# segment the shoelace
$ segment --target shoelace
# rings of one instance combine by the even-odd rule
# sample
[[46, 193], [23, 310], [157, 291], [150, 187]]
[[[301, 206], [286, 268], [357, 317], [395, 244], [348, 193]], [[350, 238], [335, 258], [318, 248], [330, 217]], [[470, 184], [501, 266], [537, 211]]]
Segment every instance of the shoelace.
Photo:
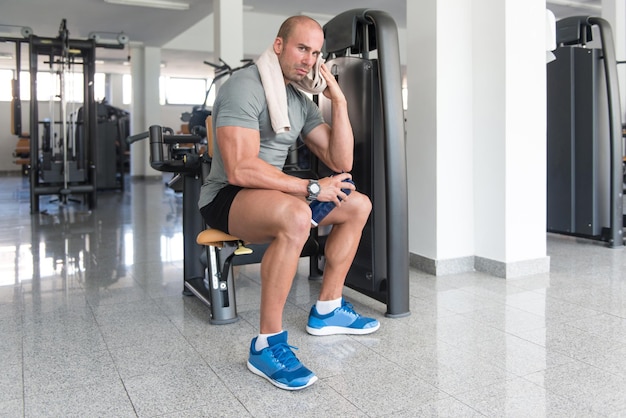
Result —
[[359, 317], [360, 315], [356, 312], [355, 312], [352, 304], [348, 302], [344, 302], [343, 307], [342, 305], [341, 309], [350, 314], [356, 316], [354, 317]]
[[300, 362], [292, 351], [292, 349], [299, 349], [286, 343], [279, 343], [269, 347], [272, 353], [276, 360], [286, 367], [289, 368], [300, 365]]

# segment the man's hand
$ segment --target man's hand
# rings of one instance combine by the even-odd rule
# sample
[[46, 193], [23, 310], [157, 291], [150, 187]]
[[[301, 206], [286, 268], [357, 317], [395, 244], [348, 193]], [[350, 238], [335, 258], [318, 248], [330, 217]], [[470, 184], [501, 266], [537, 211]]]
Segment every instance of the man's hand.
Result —
[[351, 174], [347, 173], [342, 173], [333, 176], [320, 179], [319, 182], [321, 190], [317, 198], [318, 201], [331, 201], [335, 203], [335, 205], [340, 206], [342, 202], [348, 198], [348, 195], [341, 190], [344, 189], [348, 189], [352, 191], [356, 190], [355, 184], [343, 181], [352, 178]]
[[320, 65], [320, 72], [327, 84], [327, 86], [323, 93], [325, 97], [329, 99], [334, 102], [335, 101], [340, 100], [345, 102], [345, 97], [338, 84], [335, 78], [325, 64]]

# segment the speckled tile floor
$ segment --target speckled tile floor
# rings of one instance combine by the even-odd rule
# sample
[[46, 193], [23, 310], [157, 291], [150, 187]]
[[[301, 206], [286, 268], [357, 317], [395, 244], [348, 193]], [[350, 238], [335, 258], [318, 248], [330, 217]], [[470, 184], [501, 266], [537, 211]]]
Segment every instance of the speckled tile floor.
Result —
[[221, 326], [208, 324], [208, 310], [197, 298], [181, 296], [183, 269], [181, 199], [160, 181], [131, 181], [125, 191], [101, 192], [96, 210], [90, 211], [79, 204], [60, 205], [41, 196], [41, 213], [31, 215], [27, 179], [12, 174], [0, 177], [0, 388], [0, 417], [146, 417], [287, 416], [343, 417], [490, 416], [495, 417], [626, 416], [626, 249], [610, 249], [598, 243], [548, 234], [551, 273], [507, 281], [475, 272], [437, 278], [414, 270], [410, 272], [411, 315], [404, 318], [386, 319], [384, 305], [347, 288], [345, 294], [361, 312], [377, 317], [383, 325], [377, 333], [367, 336], [311, 337], [304, 330], [308, 309], [316, 297], [319, 283], [307, 279], [308, 265], [304, 259], [286, 308], [285, 325], [302, 361], [319, 375], [319, 382], [303, 391], [284, 392], [246, 370], [248, 344], [258, 327], [259, 265], [236, 267], [238, 322]]

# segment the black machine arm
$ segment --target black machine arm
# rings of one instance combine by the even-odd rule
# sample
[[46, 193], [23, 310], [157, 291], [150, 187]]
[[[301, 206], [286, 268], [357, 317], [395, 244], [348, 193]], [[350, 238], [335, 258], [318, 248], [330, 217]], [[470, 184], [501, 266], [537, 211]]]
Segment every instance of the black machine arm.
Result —
[[[151, 125], [148, 131], [137, 134], [127, 137], [126, 142], [130, 144], [146, 138], [150, 138], [150, 166], [156, 170], [164, 172], [181, 173], [187, 173], [196, 172], [199, 164], [199, 156], [197, 152], [187, 152], [179, 153], [175, 152], [177, 145], [186, 144], [198, 144], [204, 139], [200, 136], [183, 134], [175, 135], [171, 128], [163, 127], [156, 125]], [[164, 158], [164, 144], [169, 146], [168, 158]]]
[[409, 313], [409, 300], [407, 291], [409, 258], [408, 247], [408, 232], [406, 227], [408, 220], [408, 206], [405, 149], [404, 115], [401, 86], [402, 82], [397, 25], [387, 12], [371, 9], [353, 9], [337, 15], [324, 26], [325, 43], [324, 52], [329, 57], [345, 57], [353, 54], [369, 60], [370, 51], [376, 50], [377, 60], [371, 60], [377, 64], [379, 77], [381, 122], [383, 127], [383, 136], [375, 140], [384, 142], [384, 169], [382, 174], [387, 185], [385, 194], [386, 218], [383, 223], [386, 225], [388, 294], [387, 299], [388, 316], [401, 316]]
[[230, 75], [235, 72], [239, 70], [247, 67], [255, 63], [252, 59], [244, 59], [240, 61], [242, 63], [241, 66], [233, 68], [225, 62], [219, 57], [220, 64], [216, 64], [208, 61], [203, 61], [204, 64], [211, 66], [214, 70], [214, 80], [217, 80], [227, 75]]

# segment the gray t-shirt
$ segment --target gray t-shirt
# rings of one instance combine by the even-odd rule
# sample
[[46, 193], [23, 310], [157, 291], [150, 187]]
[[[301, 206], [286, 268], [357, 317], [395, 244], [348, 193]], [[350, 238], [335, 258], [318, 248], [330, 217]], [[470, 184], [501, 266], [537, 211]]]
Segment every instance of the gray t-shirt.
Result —
[[235, 126], [259, 130], [260, 134], [260, 146], [259, 157], [279, 170], [282, 170], [291, 145], [295, 143], [301, 133], [305, 136], [315, 128], [324, 122], [318, 107], [304, 94], [290, 84], [287, 87], [288, 113], [291, 127], [289, 131], [278, 134], [274, 133], [271, 124], [265, 95], [257, 67], [254, 65], [233, 74], [220, 88], [212, 110], [213, 126], [213, 155], [210, 173], [202, 186], [198, 204], [201, 209], [214, 199], [217, 194], [228, 182], [220, 152], [216, 139], [216, 128], [224, 126]]

